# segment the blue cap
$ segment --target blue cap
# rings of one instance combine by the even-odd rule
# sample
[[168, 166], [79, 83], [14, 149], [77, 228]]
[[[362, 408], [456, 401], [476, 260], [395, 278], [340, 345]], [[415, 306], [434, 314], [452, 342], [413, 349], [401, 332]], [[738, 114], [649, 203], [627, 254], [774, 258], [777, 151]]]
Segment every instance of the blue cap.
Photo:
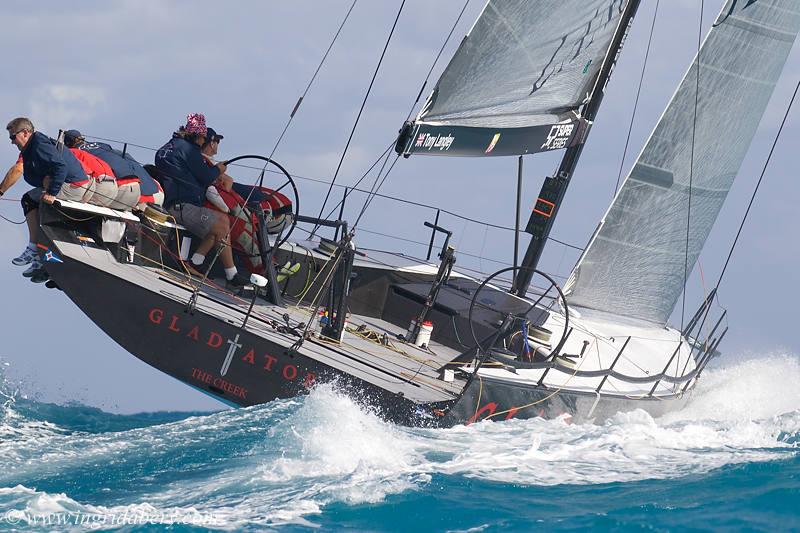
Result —
[[78, 130], [72, 129], [64, 132], [65, 141], [66, 140], [74, 140], [82, 137], [81, 133]]
[[223, 139], [222, 135], [217, 133], [213, 128], [208, 127], [207, 129], [206, 138], [206, 142], [211, 142], [215, 140], [218, 141]]

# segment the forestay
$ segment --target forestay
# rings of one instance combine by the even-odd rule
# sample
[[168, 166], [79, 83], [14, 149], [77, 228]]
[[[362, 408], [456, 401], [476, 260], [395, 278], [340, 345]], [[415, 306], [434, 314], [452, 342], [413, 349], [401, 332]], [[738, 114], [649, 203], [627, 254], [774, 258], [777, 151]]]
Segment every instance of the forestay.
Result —
[[577, 134], [578, 108], [585, 103], [592, 90], [625, 6], [625, 0], [490, 0], [442, 74], [433, 92], [414, 123], [413, 137], [409, 137], [405, 151], [438, 155], [503, 155], [535, 152], [566, 147]]
[[570, 304], [664, 324], [668, 320], [683, 289], [685, 273], [693, 268], [744, 158], [800, 27], [800, 4], [795, 0], [728, 0], [700, 50], [699, 88], [696, 122], [694, 127], [698, 61], [694, 61], [567, 283], [566, 290]]

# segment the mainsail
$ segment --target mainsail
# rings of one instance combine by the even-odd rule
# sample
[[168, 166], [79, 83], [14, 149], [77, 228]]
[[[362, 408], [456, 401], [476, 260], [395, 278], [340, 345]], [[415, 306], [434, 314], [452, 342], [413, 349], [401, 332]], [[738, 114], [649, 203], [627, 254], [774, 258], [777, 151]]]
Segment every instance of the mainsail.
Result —
[[565, 288], [570, 304], [664, 324], [668, 320], [683, 289], [686, 271], [693, 268], [748, 149], [800, 27], [800, 3], [795, 0], [727, 0], [693, 63], [574, 270]]
[[490, 0], [443, 73], [400, 148], [407, 154], [418, 153], [433, 155], [515, 155], [564, 148], [579, 137], [580, 118], [577, 112], [590, 95], [624, 9], [625, 0]]

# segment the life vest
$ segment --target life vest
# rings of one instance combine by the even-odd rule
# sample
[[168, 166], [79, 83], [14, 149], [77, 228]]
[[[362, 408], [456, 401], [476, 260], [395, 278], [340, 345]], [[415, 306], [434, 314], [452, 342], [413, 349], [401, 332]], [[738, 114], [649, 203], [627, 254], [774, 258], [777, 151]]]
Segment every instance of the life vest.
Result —
[[158, 192], [155, 182], [138, 162], [129, 154], [124, 154], [105, 143], [99, 142], [84, 142], [80, 147], [83, 151], [88, 152], [106, 162], [113, 170], [117, 178], [117, 184], [121, 186], [139, 182], [142, 195], [152, 195]]
[[104, 176], [112, 178], [116, 177], [110, 165], [98, 157], [77, 148], [70, 148], [70, 150], [79, 162], [88, 176], [94, 179]]
[[[141, 192], [139, 203], [149, 203], [153, 204], [162, 205], [164, 197], [163, 193], [163, 189], [158, 181], [152, 180], [155, 185], [156, 189], [155, 193], [151, 194], [144, 194], [144, 186], [141, 187]], [[144, 181], [140, 182], [143, 186]], [[160, 193], [159, 197], [155, 196]]]
[[291, 220], [290, 216], [292, 211], [292, 201], [285, 195], [265, 187], [250, 186], [237, 183], [234, 183], [233, 189], [240, 197], [249, 198], [249, 204], [259, 204], [268, 216], [268, 233], [272, 234], [276, 234], [283, 230]]
[[[257, 229], [259, 224], [258, 215], [245, 205], [245, 199], [237, 191], [243, 188], [235, 186], [234, 190], [228, 192], [217, 186], [218, 193], [229, 210], [228, 214], [231, 227], [231, 241], [233, 249], [238, 251], [249, 271], [253, 273], [263, 273], [263, 265], [260, 254]], [[279, 232], [290, 220], [292, 205], [288, 197], [265, 187], [247, 187], [249, 194], [249, 189], [253, 189], [249, 204], [258, 203], [268, 216], [269, 221], [267, 231], [272, 234]], [[212, 203], [206, 200], [203, 206], [219, 211]], [[256, 198], [260, 199], [254, 202]]]

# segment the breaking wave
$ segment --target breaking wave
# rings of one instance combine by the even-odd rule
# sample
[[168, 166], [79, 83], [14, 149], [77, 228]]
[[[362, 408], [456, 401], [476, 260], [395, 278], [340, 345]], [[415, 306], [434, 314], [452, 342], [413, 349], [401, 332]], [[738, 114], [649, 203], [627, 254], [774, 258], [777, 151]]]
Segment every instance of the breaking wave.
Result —
[[18, 399], [6, 389], [0, 419], [0, 511], [17, 517], [58, 512], [122, 514], [153, 513], [174, 517], [199, 512], [214, 517], [213, 527], [230, 530], [280, 524], [308, 527], [327, 509], [380, 503], [395, 496], [424, 493], [454, 480], [507, 487], [585, 486], [693, 477], [734, 465], [794, 459], [800, 438], [800, 358], [788, 355], [769, 355], [708, 370], [688, 404], [681, 410], [656, 419], [641, 410], [618, 414], [600, 425], [568, 423], [566, 419], [487, 422], [447, 429], [411, 429], [388, 424], [327, 385], [318, 388], [305, 398], [272, 402], [264, 406], [213, 413], [167, 413], [116, 415], [81, 405], [58, 406]]

